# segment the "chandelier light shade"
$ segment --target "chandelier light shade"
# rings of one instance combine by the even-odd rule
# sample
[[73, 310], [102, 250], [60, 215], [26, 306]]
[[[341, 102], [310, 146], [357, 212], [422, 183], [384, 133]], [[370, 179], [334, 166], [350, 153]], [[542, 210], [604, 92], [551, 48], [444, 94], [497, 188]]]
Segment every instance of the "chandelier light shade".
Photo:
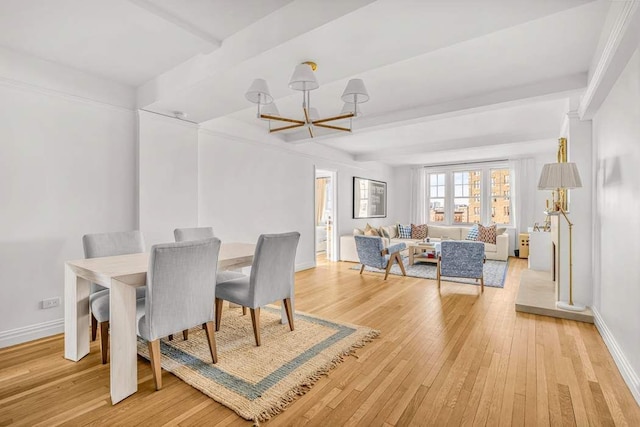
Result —
[[260, 109], [261, 115], [280, 116], [280, 114], [275, 102], [271, 102], [271, 103], [265, 105]]
[[360, 107], [358, 104], [350, 103], [344, 103], [343, 107], [340, 114], [346, 114], [350, 113], [354, 114], [354, 117], [358, 117], [362, 116], [362, 112]]
[[312, 121], [319, 120], [320, 118], [318, 111], [316, 108], [311, 107], [310, 109], [309, 107], [309, 114], [308, 112], [309, 117]]
[[571, 162], [565, 162], [563, 163], [550, 163], [544, 165], [541, 174], [538, 185], [539, 190], [572, 189], [582, 187], [581, 179], [576, 164]]
[[[255, 79], [245, 95], [246, 99], [253, 103], [257, 104], [257, 118], [269, 121], [269, 133], [301, 128], [307, 128], [310, 137], [314, 138], [314, 128], [320, 128], [348, 132], [352, 132], [352, 119], [360, 114], [359, 104], [369, 100], [369, 96], [363, 81], [359, 79], [353, 79], [349, 81], [342, 95], [342, 100], [346, 102], [340, 115], [320, 119], [317, 109], [311, 106], [310, 92], [320, 87], [314, 72], [318, 66], [313, 62], [308, 61], [296, 66], [289, 82], [289, 87], [294, 90], [302, 92], [302, 109], [305, 116], [301, 119], [294, 119], [281, 116], [269, 91], [267, 83], [264, 79]], [[349, 127], [333, 125], [328, 122], [349, 120]], [[287, 123], [279, 127], [272, 127], [272, 121]]]
[[363, 81], [362, 79], [350, 79], [341, 97], [342, 101], [353, 104], [366, 102], [369, 100], [369, 96]]
[[255, 104], [264, 105], [269, 104], [273, 102], [273, 98], [270, 93], [268, 87], [267, 82], [263, 79], [257, 78], [259, 79], [255, 79], [245, 94], [246, 99]]
[[314, 73], [313, 66], [307, 63], [303, 63], [296, 66], [289, 82], [289, 87], [294, 90], [301, 91], [307, 91], [314, 90], [319, 88], [319, 84], [316, 78]]

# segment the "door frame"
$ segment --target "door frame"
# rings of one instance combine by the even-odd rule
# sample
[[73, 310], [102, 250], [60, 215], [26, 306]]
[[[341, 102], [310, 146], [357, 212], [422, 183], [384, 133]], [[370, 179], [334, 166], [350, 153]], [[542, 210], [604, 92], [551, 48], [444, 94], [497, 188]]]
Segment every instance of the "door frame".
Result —
[[313, 214], [312, 219], [313, 223], [314, 263], [317, 258], [316, 253], [317, 246], [316, 229], [316, 223], [315, 219], [316, 211], [316, 188], [315, 181], [319, 172], [327, 173], [331, 179], [330, 183], [332, 192], [331, 207], [332, 216], [331, 239], [331, 245], [330, 250], [331, 254], [330, 261], [338, 261], [338, 232], [337, 234], [338, 226], [337, 214], [338, 210], [338, 187], [337, 183], [338, 179], [338, 173], [336, 170], [328, 168], [321, 168], [314, 164], [313, 185]]

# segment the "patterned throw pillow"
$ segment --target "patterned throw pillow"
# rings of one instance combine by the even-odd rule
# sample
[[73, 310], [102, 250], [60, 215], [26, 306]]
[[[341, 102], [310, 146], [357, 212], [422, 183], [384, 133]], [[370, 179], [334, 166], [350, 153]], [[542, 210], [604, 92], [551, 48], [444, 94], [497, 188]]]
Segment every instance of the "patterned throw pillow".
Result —
[[411, 224], [411, 239], [424, 239], [427, 237], [427, 233], [428, 229], [426, 224], [421, 225], [417, 225]]
[[379, 227], [378, 231], [381, 237], [383, 237], [389, 239], [390, 237], [388, 230], [388, 227], [380, 226], [382, 227]]
[[470, 229], [466, 237], [466, 240], [475, 241], [477, 241], [479, 236], [479, 232], [478, 225], [476, 224]]
[[495, 244], [496, 242], [496, 225], [494, 224], [490, 226], [486, 227], [478, 224], [478, 240], [486, 243]]
[[398, 237], [401, 239], [411, 239], [411, 227], [410, 225], [406, 225], [398, 224]]
[[367, 226], [365, 228], [364, 234], [367, 236], [375, 236], [379, 237], [380, 235], [377, 229], [373, 228], [368, 223]]

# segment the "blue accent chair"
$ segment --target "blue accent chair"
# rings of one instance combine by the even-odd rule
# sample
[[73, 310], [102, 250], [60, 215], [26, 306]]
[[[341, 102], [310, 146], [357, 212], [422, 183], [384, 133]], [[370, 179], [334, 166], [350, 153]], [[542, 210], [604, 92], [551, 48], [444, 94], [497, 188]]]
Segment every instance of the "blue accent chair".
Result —
[[485, 261], [485, 250], [484, 243], [473, 241], [442, 241], [438, 265], [437, 276], [438, 287], [440, 290], [441, 280], [441, 276], [451, 277], [472, 278], [480, 281], [482, 293], [484, 290], [483, 269], [483, 265]]
[[359, 274], [363, 273], [365, 266], [368, 266], [380, 269], [385, 269], [385, 275], [384, 280], [386, 280], [394, 260], [398, 263], [403, 275], [406, 276], [406, 272], [400, 254], [406, 247], [406, 243], [401, 243], [385, 248], [381, 237], [371, 236], [355, 235], [355, 240], [357, 252], [362, 266]]

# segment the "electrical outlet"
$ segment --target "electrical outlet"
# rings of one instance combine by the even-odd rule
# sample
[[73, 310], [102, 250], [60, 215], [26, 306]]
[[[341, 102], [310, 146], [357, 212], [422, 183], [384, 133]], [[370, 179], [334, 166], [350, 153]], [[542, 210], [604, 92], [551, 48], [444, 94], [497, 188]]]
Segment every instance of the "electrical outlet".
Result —
[[55, 298], [51, 298], [42, 300], [42, 309], [47, 309], [57, 307], [60, 305], [60, 297], [53, 297]]

